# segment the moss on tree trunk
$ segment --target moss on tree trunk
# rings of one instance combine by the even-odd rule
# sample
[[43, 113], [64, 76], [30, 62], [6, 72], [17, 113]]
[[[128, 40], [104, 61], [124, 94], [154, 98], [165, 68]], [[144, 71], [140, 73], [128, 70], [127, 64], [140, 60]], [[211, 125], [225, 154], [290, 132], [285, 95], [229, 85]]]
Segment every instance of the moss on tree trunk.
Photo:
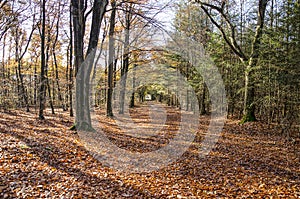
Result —
[[254, 114], [248, 113], [250, 114], [245, 114], [240, 122], [240, 124], [243, 124], [249, 122], [253, 122], [257, 121], [257, 120]]

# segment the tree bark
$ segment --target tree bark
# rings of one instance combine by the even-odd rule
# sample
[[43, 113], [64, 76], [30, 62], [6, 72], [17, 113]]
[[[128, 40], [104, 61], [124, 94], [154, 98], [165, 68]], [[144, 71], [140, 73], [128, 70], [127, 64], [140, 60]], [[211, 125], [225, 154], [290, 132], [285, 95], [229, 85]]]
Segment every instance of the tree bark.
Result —
[[128, 69], [129, 69], [129, 45], [131, 20], [131, 13], [132, 5], [129, 5], [129, 7], [125, 14], [125, 35], [124, 48], [123, 63], [123, 67], [121, 71], [121, 78], [122, 76], [120, 95], [120, 99], [119, 114], [124, 114], [125, 95], [126, 86]]
[[48, 75], [49, 65], [48, 66], [49, 60], [49, 53], [50, 49], [51, 35], [50, 29], [48, 29], [47, 36], [47, 40], [46, 44], [47, 44], [45, 51], [45, 75], [46, 87], [47, 91], [46, 92], [48, 91], [49, 102], [52, 114], [55, 114], [54, 106], [53, 104], [54, 98], [53, 100], [54, 91], [52, 96], [51, 91], [51, 89]]
[[[223, 2], [221, 7], [216, 6], [202, 1], [196, 0], [197, 3], [200, 3], [201, 7], [206, 14], [210, 19], [215, 26], [219, 29], [221, 33], [223, 38], [232, 51], [237, 55], [245, 67], [245, 87], [243, 119], [242, 118], [241, 123], [252, 121], [256, 121], [255, 112], [255, 87], [254, 72], [253, 68], [257, 65], [259, 56], [260, 46], [261, 40], [263, 33], [264, 22], [266, 9], [269, 0], [259, 0], [258, 4], [257, 25], [254, 38], [252, 42], [251, 53], [248, 57], [238, 43], [236, 39], [236, 32], [235, 25], [231, 22], [229, 17], [224, 11], [224, 6], [225, 2]], [[217, 11], [224, 20], [226, 25], [229, 30], [229, 33], [226, 32], [223, 24], [219, 24], [214, 18], [209, 11], [208, 8]]]
[[86, 16], [83, 15], [86, 9], [85, 0], [72, 0], [73, 14], [74, 36], [74, 45], [76, 76], [76, 128], [83, 130], [93, 130], [92, 128], [90, 112], [90, 77], [93, 66], [95, 55], [96, 50], [98, 43], [101, 24], [108, 2], [108, 0], [94, 0], [92, 11], [93, 12], [91, 29], [89, 38], [89, 42], [87, 52], [84, 60], [83, 51], [84, 47], [83, 42], [84, 37]]
[[[55, 71], [55, 79], [57, 87], [58, 97], [58, 99], [63, 110], [64, 111], [66, 111], [66, 107], [63, 100], [61, 92], [61, 90], [59, 82], [59, 77], [58, 66], [56, 54], [56, 46], [58, 39], [59, 31], [60, 15], [60, 7], [59, 9], [59, 13], [57, 15], [58, 19], [57, 17], [56, 30], [56, 34], [54, 42], [53, 41], [52, 52], [54, 61]], [[54, 93], [53, 94], [54, 96]]]
[[69, 47], [70, 45], [69, 54], [69, 74], [68, 72], [69, 78], [68, 84], [69, 98], [69, 105], [70, 111], [69, 113], [72, 118], [74, 116], [73, 107], [73, 90], [72, 92], [73, 86], [73, 52], [73, 31], [72, 14], [72, 7], [70, 7], [70, 17], [69, 21], [70, 27], [69, 29], [70, 33], [70, 40]]
[[44, 114], [45, 104], [46, 86], [45, 67], [46, 63], [45, 56], [45, 26], [46, 10], [45, 8], [46, 0], [43, 0], [42, 3], [42, 24], [40, 38], [41, 36], [41, 65], [40, 80], [39, 99], [39, 119], [43, 120], [45, 119]]
[[255, 83], [253, 67], [257, 65], [259, 57], [259, 55], [261, 40], [263, 33], [265, 15], [267, 4], [269, 0], [259, 0], [259, 6], [257, 16], [257, 25], [254, 39], [252, 43], [251, 55], [250, 56], [248, 64], [245, 71], [245, 86], [244, 107], [244, 115], [242, 120], [241, 123], [256, 121], [255, 112]]
[[[23, 101], [26, 107], [26, 111], [29, 112], [29, 104], [28, 99], [27, 92], [25, 88], [22, 71], [21, 72], [22, 59], [25, 53], [24, 52], [23, 56], [19, 56], [20, 46], [19, 41], [20, 39], [19, 30], [17, 27], [15, 31], [16, 36], [15, 41], [16, 42], [15, 45], [16, 45], [15, 48], [16, 52], [15, 53], [17, 65], [16, 71], [17, 70], [16, 74], [18, 78], [17, 77], [18, 87], [18, 93]], [[28, 42], [29, 44], [29, 41]]]
[[133, 69], [133, 76], [132, 89], [132, 93], [130, 103], [130, 108], [134, 108], [135, 106], [135, 97], [136, 81], [136, 70], [137, 64], [134, 64], [132, 71]]
[[116, 6], [116, 4], [115, 0], [112, 0], [111, 4], [112, 10], [110, 21], [109, 38], [109, 46], [108, 69], [108, 83], [107, 102], [107, 108], [106, 113], [108, 117], [113, 117], [112, 104], [113, 85], [113, 76], [114, 70], [113, 72], [114, 65], [115, 47], [114, 31], [115, 27]]

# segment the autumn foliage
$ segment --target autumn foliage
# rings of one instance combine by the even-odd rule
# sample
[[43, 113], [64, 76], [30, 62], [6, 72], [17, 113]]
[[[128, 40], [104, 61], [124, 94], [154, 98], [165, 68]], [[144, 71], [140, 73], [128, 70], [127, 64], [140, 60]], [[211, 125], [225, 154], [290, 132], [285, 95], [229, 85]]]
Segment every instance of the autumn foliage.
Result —
[[[46, 113], [47, 120], [43, 121], [38, 120], [36, 113], [27, 113], [19, 111], [14, 111], [6, 113], [0, 113], [0, 198], [7, 198], [246, 198], [250, 197], [259, 198], [300, 198], [300, 192], [300, 149], [300, 138], [293, 137], [286, 139], [284, 135], [278, 135], [278, 126], [267, 125], [258, 122], [241, 125], [235, 120], [227, 120], [225, 127], [218, 142], [209, 155], [204, 158], [199, 158], [198, 150], [201, 145], [202, 136], [208, 126], [209, 116], [200, 117], [200, 125], [197, 136], [188, 151], [178, 160], [165, 168], [149, 173], [126, 174], [102, 165], [102, 163], [93, 158], [83, 146], [77, 134], [67, 129], [72, 125], [72, 119], [62, 112], [55, 116]], [[173, 109], [168, 107], [167, 126], [156, 138], [143, 140], [126, 136], [118, 129], [113, 120], [102, 116], [100, 122], [107, 135], [113, 143], [127, 150], [143, 152], [157, 149], [172, 139], [172, 124], [177, 123], [178, 117]], [[130, 112], [136, 123], [140, 120], [147, 121], [146, 107], [142, 106]], [[143, 125], [142, 121], [138, 124]]]

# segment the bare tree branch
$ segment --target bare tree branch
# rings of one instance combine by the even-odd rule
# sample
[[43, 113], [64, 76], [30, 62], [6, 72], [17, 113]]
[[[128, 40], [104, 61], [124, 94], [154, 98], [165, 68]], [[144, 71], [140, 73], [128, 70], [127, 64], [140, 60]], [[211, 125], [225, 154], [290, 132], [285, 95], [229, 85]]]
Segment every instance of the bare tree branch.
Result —
[[[220, 7], [207, 3], [197, 0], [196, 1], [196, 3], [199, 3], [202, 9], [210, 19], [215, 26], [219, 29], [225, 41], [229, 46], [234, 53], [242, 60], [242, 62], [248, 61], [249, 58], [247, 57], [241, 49], [236, 40], [236, 36], [235, 38], [236, 32], [235, 27], [230, 20], [228, 16], [228, 15], [225, 14], [224, 11], [225, 2], [223, 0], [221, 7]], [[226, 32], [223, 26], [217, 22], [209, 11], [208, 8], [212, 9], [216, 11], [222, 16], [226, 23], [229, 29], [229, 34], [227, 33]]]

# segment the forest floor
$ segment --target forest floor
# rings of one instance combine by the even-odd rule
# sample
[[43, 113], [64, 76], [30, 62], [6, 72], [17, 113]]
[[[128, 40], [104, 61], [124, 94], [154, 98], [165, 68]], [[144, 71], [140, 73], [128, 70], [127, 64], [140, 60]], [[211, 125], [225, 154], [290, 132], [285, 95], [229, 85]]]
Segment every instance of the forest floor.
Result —
[[[202, 134], [207, 128], [210, 116], [200, 117], [200, 126], [196, 138], [187, 151], [176, 161], [163, 168], [147, 173], [123, 173], [106, 166], [92, 156], [84, 146], [78, 134], [69, 130], [73, 123], [73, 118], [69, 117], [67, 112], [58, 112], [55, 116], [47, 112], [45, 121], [38, 120], [34, 112], [28, 113], [21, 111], [12, 111], [4, 113], [0, 111], [0, 198], [119, 198], [300, 198], [300, 138], [286, 139], [284, 135], [279, 135], [280, 130], [276, 125], [272, 126], [258, 122], [239, 125], [237, 120], [228, 119], [216, 145], [208, 156], [200, 157], [197, 151], [197, 146], [201, 146]], [[130, 151], [147, 152], [155, 150], [167, 144], [178, 126], [178, 111], [167, 107], [167, 123], [158, 135], [148, 139], [136, 138], [124, 134], [112, 120], [100, 115], [100, 124], [109, 138], [115, 145]], [[146, 106], [142, 106], [130, 111], [131, 115], [136, 123], [146, 124], [149, 119], [148, 111]]]

